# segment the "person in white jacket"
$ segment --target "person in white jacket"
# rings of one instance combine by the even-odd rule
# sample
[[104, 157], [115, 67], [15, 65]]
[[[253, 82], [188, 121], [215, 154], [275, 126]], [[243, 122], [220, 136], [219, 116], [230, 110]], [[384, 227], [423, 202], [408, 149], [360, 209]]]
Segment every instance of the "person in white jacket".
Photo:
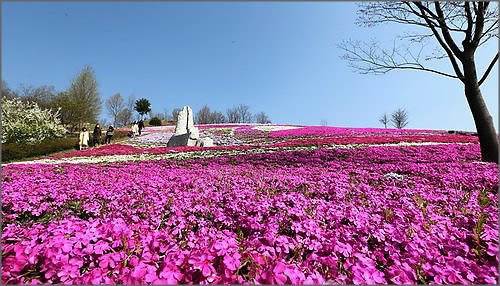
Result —
[[132, 125], [131, 130], [133, 134], [132, 136], [134, 137], [139, 135], [138, 129], [139, 131], [138, 125], [136, 121], [134, 121]]
[[89, 133], [85, 127], [83, 127], [80, 133], [79, 140], [79, 144], [80, 150], [89, 148], [88, 147], [89, 135]]

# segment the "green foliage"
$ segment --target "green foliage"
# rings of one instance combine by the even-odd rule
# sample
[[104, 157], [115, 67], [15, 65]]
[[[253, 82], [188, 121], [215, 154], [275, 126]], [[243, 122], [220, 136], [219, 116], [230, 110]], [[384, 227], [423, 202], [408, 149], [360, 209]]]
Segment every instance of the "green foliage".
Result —
[[138, 99], [135, 103], [135, 105], [134, 109], [142, 116], [147, 113], [151, 112], [151, 106], [150, 101], [144, 98], [140, 98], [142, 99]]
[[215, 128], [211, 129], [208, 129], [207, 131], [208, 133], [217, 134], [228, 134], [228, 135], [232, 133], [232, 129], [230, 128]]
[[162, 125], [162, 121], [157, 117], [154, 117], [150, 119], [149, 124], [149, 125], [154, 126], [160, 126]]
[[488, 196], [489, 192], [488, 190], [483, 188], [483, 189], [479, 191], [478, 198], [478, 204], [481, 208], [485, 208], [493, 204], [493, 201], [490, 200]]
[[31, 158], [41, 156], [46, 156], [55, 153], [67, 150], [77, 150], [78, 146], [78, 138], [74, 136], [70, 137], [60, 138], [55, 139], [47, 140], [37, 144], [20, 144], [12, 143], [2, 144], [2, 162], [7, 162]]
[[58, 100], [59, 105], [62, 109], [62, 122], [70, 127], [71, 131], [74, 131], [80, 128], [82, 124], [90, 122], [96, 122], [101, 112], [101, 100], [97, 88], [98, 84], [91, 66], [85, 66], [78, 76], [74, 79], [68, 91], [64, 93], [59, 93]]
[[17, 98], [8, 99], [7, 97], [2, 97], [2, 143], [38, 143], [43, 141], [48, 138], [62, 137], [66, 131], [60, 124], [59, 115], [59, 111], [54, 112], [47, 109], [40, 109], [36, 103], [32, 102], [24, 102]]
[[484, 226], [488, 218], [488, 214], [486, 213], [480, 213], [478, 216], [477, 220], [473, 228], [473, 233], [476, 244], [476, 245], [477, 246], [472, 249], [475, 254], [480, 258], [484, 256], [486, 251], [487, 246], [483, 239], [484, 231], [485, 230]]
[[[45, 141], [36, 144], [16, 143], [10, 143], [2, 144], [2, 163], [6, 163], [14, 161], [26, 160], [44, 156], [48, 156], [60, 152], [78, 150], [78, 138], [75, 134], [67, 137], [43, 140]], [[127, 138], [127, 131], [115, 131], [113, 141], [120, 139]]]

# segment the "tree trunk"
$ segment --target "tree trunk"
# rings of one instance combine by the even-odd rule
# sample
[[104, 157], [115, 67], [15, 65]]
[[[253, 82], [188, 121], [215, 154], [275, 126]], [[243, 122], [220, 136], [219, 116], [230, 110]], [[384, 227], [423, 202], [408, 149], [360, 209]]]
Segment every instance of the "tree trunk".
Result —
[[465, 94], [473, 116], [479, 139], [482, 161], [487, 162], [493, 162], [498, 163], [498, 139], [492, 118], [482, 96], [478, 83], [475, 65], [473, 57], [467, 57], [469, 58], [463, 61], [464, 73], [464, 78], [467, 80], [464, 82], [465, 88]]

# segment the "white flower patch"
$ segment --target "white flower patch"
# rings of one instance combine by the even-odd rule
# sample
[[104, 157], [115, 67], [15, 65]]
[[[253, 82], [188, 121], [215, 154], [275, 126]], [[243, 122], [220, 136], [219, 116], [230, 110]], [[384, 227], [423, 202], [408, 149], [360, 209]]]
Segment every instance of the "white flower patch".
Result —
[[395, 179], [400, 181], [404, 180], [404, 176], [400, 174], [392, 172], [388, 173], [383, 176], [386, 178], [390, 178]]
[[166, 125], [168, 126], [149, 126], [145, 128], [144, 128], [142, 132], [146, 132], [150, 131], [157, 132], [174, 132], [175, 130], [175, 126], [171, 125]]
[[154, 132], [156, 133], [151, 133], [146, 135], [132, 138], [128, 139], [129, 142], [143, 143], [148, 144], [167, 144], [169, 140], [174, 134], [175, 133], [169, 132]]
[[278, 125], [260, 125], [252, 128], [257, 130], [269, 132], [273, 131], [288, 130], [300, 128], [304, 128], [300, 126]]

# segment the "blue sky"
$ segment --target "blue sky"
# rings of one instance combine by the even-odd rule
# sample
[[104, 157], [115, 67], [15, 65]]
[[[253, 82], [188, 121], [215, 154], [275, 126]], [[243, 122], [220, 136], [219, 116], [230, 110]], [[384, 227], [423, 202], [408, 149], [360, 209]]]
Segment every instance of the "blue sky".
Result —
[[[394, 35], [407, 29], [403, 26], [385, 25], [372, 28], [359, 28], [354, 23], [356, 16], [356, 4], [349, 2], [276, 2], [272, 3], [254, 2], [147, 2], [47, 2], [2, 2], [2, 79], [6, 81], [11, 89], [16, 89], [21, 85], [53, 85], [58, 92], [67, 89], [75, 76], [88, 64], [94, 69], [103, 101], [119, 91], [125, 99], [130, 95], [151, 100], [153, 112], [169, 112], [175, 107], [190, 105], [195, 112], [205, 104], [215, 110], [223, 112], [239, 104], [247, 104], [253, 113], [264, 111], [274, 123], [317, 125], [326, 120], [330, 126], [355, 127], [382, 127], [377, 118], [385, 112], [389, 113], [401, 107], [409, 111], [409, 128], [476, 130], [460, 81], [417, 71], [399, 71], [381, 75], [363, 75], [353, 72], [341, 57], [343, 53], [337, 46], [342, 40], [351, 39], [367, 40], [374, 38], [384, 43], [392, 43]], [[482, 92], [498, 129], [498, 63], [489, 78], [482, 86]], [[498, 47], [498, 42], [493, 40], [478, 57], [479, 71], [483, 70]], [[443, 69], [449, 70], [449, 62], [443, 61]], [[110, 119], [103, 108], [102, 117]]]

